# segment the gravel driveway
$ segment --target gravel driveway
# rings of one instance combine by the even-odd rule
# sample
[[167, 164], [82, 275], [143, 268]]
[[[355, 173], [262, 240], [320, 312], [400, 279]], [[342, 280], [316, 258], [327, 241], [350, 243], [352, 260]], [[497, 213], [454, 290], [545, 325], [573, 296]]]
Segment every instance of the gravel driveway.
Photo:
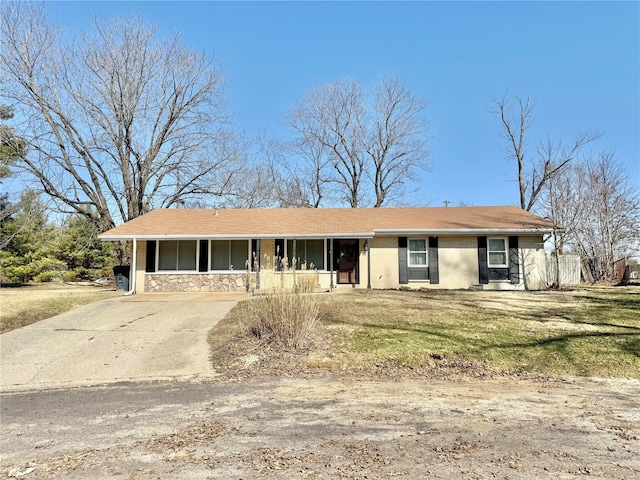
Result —
[[204, 377], [211, 376], [213, 372], [209, 359], [208, 332], [244, 295], [232, 294], [143, 294], [130, 297], [122, 297], [96, 302], [0, 336], [0, 391], [9, 391], [99, 384], [123, 381]]

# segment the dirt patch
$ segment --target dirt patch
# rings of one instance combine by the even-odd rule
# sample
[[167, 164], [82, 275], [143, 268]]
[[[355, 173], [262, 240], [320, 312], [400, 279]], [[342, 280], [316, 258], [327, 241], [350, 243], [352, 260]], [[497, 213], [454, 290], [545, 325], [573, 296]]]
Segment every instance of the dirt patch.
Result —
[[[112, 438], [110, 446], [79, 451], [55, 438], [39, 448], [24, 453], [31, 460], [0, 464], [1, 471], [15, 476], [32, 468], [24, 478], [224, 478], [371, 479], [394, 478], [593, 478], [626, 479], [640, 477], [640, 412], [637, 407], [640, 382], [623, 380], [571, 379], [522, 380], [507, 378], [492, 380], [465, 379], [456, 382], [406, 378], [381, 380], [324, 376], [293, 379], [267, 379], [215, 384], [210, 386], [214, 399], [186, 408], [176, 405], [151, 419], [142, 412], [128, 414], [125, 422], [145, 422], [141, 438]], [[112, 415], [94, 419], [107, 430], [119, 421]], [[4, 440], [17, 434], [15, 427], [11, 432]]]
[[512, 377], [538, 379], [549, 376], [518, 371], [493, 369], [488, 363], [481, 363], [459, 358], [451, 358], [445, 353], [432, 353], [419, 365], [409, 365], [396, 361], [386, 361], [372, 364], [362, 360], [356, 355], [349, 355], [338, 351], [334, 343], [336, 337], [326, 335], [320, 330], [310, 337], [306, 347], [295, 350], [286, 350], [273, 345], [260, 343], [250, 336], [242, 334], [220, 348], [214, 353], [216, 369], [221, 380], [236, 380], [257, 379], [271, 376], [289, 378], [307, 375], [313, 376], [327, 374], [339, 375], [344, 378], [383, 379], [394, 380], [416, 378], [453, 381], [474, 378], [482, 379], [491, 378]]

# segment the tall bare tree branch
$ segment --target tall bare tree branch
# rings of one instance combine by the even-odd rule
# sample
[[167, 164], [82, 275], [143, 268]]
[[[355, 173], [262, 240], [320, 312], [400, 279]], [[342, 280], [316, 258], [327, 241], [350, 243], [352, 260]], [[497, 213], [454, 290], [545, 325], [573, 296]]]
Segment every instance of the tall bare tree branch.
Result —
[[301, 170], [313, 180], [316, 207], [324, 199], [356, 207], [369, 204], [377, 207], [400, 200], [405, 192], [405, 185], [412, 182], [412, 173], [427, 166], [427, 153], [425, 148], [427, 128], [422, 116], [425, 104], [414, 96], [399, 78], [389, 78], [381, 81], [371, 95], [367, 96], [358, 82], [352, 79], [339, 81], [310, 91], [290, 116], [289, 123], [296, 135], [293, 152], [302, 158], [306, 167]]
[[35, 3], [7, 2], [2, 5], [0, 57], [5, 78], [2, 94], [16, 104], [21, 122], [18, 127], [30, 150], [20, 166], [39, 181], [44, 192], [56, 201], [59, 208], [84, 215], [102, 229], [136, 217], [153, 208], [170, 206], [194, 196], [218, 196], [224, 194], [234, 170], [245, 161], [231, 130], [222, 95], [222, 72], [210, 59], [183, 46], [178, 35], [158, 40], [156, 27], [135, 19], [106, 22], [96, 19], [93, 31], [81, 37], [78, 42], [65, 42], [56, 26], [46, 18], [45, 6]]
[[410, 177], [414, 170], [426, 168], [427, 154], [425, 146], [427, 138], [427, 126], [421, 116], [427, 104], [414, 96], [399, 78], [390, 78], [382, 81], [376, 91], [373, 118], [365, 130], [364, 147], [373, 167], [368, 173], [373, 184], [375, 195], [375, 207], [380, 207], [383, 203], [399, 199], [405, 194], [405, 184], [410, 183]]
[[568, 145], [556, 140], [548, 139], [539, 141], [535, 156], [530, 156], [526, 139], [527, 132], [532, 123], [534, 107], [530, 98], [524, 99], [516, 97], [517, 106], [515, 114], [509, 100], [505, 98], [499, 101], [493, 101], [503, 128], [503, 134], [509, 145], [509, 157], [516, 159], [520, 207], [528, 211], [533, 209], [545, 185], [568, 164], [572, 161], [585, 145], [602, 137], [602, 132], [596, 131], [582, 132], [576, 135], [572, 143]]

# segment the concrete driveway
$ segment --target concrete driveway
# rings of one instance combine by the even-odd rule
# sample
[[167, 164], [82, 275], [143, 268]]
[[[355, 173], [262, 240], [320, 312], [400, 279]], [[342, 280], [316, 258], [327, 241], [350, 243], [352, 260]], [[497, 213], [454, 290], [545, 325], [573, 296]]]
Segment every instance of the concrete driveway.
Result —
[[214, 374], [209, 359], [208, 331], [221, 320], [245, 294], [145, 294], [110, 299], [86, 305], [65, 313], [4, 334], [0, 336], [0, 391], [10, 391], [100, 384], [124, 381], [206, 377]]

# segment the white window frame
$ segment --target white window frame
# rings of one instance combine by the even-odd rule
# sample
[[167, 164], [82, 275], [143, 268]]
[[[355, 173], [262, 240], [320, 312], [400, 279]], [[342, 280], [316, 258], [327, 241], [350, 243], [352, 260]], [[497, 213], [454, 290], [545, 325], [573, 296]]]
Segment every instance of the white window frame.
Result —
[[[487, 240], [487, 264], [488, 268], [508, 268], [509, 258], [509, 245], [507, 237], [488, 237]], [[491, 264], [491, 259], [490, 252], [505, 252], [505, 264]], [[505, 250], [490, 250], [491, 240], [504, 240]]]
[[[407, 243], [407, 266], [410, 268], [428, 268], [429, 264], [429, 245], [428, 238], [408, 238]], [[411, 253], [425, 253], [425, 264], [411, 264]], [[425, 251], [419, 250], [411, 250], [410, 246], [411, 244], [411, 240], [424, 240], [425, 244]]]
[[[179, 260], [180, 242], [191, 241], [195, 241], [191, 239], [166, 239], [164, 240], [158, 240], [156, 248], [155, 269], [155, 273], [165, 274], [186, 273], [198, 273], [198, 268], [200, 253], [200, 244], [199, 240], [195, 240], [196, 244], [195, 265], [195, 270], [178, 270]], [[167, 241], [177, 241], [176, 258], [176, 270], [160, 270], [159, 265], [160, 247], [160, 243]]]
[[[241, 272], [245, 272], [251, 269], [251, 264], [252, 260], [251, 253], [251, 240], [240, 238], [242, 239], [219, 239], [213, 240], [209, 239], [207, 244], [208, 252], [208, 272], [217, 273]], [[232, 269], [216, 270], [212, 269], [212, 265], [213, 257], [211, 253], [211, 245], [213, 241], [225, 241], [229, 242], [229, 252], [228, 265], [231, 261], [231, 254], [230, 241], [246, 241], [247, 245], [247, 258], [249, 262], [249, 265], [243, 265], [241, 269]]]

